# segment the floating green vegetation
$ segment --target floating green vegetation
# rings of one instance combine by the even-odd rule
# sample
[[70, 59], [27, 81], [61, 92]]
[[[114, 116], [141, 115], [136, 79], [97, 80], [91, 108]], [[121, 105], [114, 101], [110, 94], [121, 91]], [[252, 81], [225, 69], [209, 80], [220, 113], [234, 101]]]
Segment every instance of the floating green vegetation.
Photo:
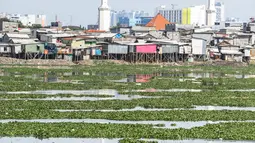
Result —
[[18, 137], [26, 136], [24, 137], [31, 136], [39, 138], [48, 138], [52, 137], [59, 138], [57, 137], [88, 138], [116, 138], [151, 139], [151, 138], [165, 140], [170, 139], [174, 140], [193, 139], [214, 139], [235, 140], [255, 140], [254, 131], [255, 133], [255, 123], [229, 123], [213, 124], [209, 124], [203, 127], [198, 127], [190, 129], [167, 129], [155, 128], [151, 125], [139, 125], [117, 124], [98, 124], [76, 123], [18, 123], [13, 123], [8, 123], [0, 124], [0, 135], [3, 137], [7, 137], [20, 136]]
[[[15, 99], [28, 97], [33, 98], [41, 98], [37, 96], [50, 96], [48, 95], [12, 95], [0, 94], [0, 97], [7, 98], [11, 98], [12, 100], [0, 101], [0, 109], [28, 109], [26, 110], [35, 109], [45, 110], [52, 109], [90, 109], [94, 110], [107, 109], [115, 109], [113, 110], [122, 109], [131, 109], [136, 107], [153, 108], [171, 109], [176, 108], [192, 108], [196, 105], [197, 106], [220, 106], [243, 107], [255, 107], [255, 92], [228, 92], [217, 91], [213, 92], [201, 92], [195, 93], [189, 92], [169, 93], [159, 92], [154, 96], [165, 96], [161, 98], [147, 98], [127, 100], [110, 100], [88, 101], [52, 101], [22, 100], [15, 100]], [[62, 96], [70, 96], [65, 94]], [[155, 95], [153, 94], [147, 93], [150, 95]], [[59, 96], [58, 94], [53, 96]], [[78, 94], [73, 96], [79, 96]]]
[[111, 95], [84, 95], [68, 94], [58, 94], [54, 95], [42, 94], [0, 94], [0, 99], [14, 99], [12, 100], [19, 99], [35, 99], [52, 98], [60, 98], [77, 97], [92, 97], [103, 98], [114, 97]]
[[138, 140], [134, 139], [122, 139], [118, 142], [121, 143], [158, 143], [158, 141], [146, 141], [140, 140], [136, 139]]
[[101, 112], [93, 111], [85, 112], [81, 111], [73, 112], [62, 112], [47, 110], [36, 110], [30, 109], [32, 110], [1, 110], [0, 115], [0, 119], [106, 119], [110, 120], [133, 121], [238, 121], [255, 120], [255, 112], [249, 111], [209, 111], [183, 110], [161, 111], [136, 111], [128, 112], [124, 111], [120, 112]]

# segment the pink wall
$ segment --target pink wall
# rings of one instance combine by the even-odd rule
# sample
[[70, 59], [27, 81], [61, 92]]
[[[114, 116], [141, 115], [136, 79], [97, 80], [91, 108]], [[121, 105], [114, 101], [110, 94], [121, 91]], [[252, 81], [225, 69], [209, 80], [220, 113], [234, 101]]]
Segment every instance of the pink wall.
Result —
[[140, 46], [136, 46], [136, 52], [139, 53], [156, 53], [156, 45], [144, 45]]

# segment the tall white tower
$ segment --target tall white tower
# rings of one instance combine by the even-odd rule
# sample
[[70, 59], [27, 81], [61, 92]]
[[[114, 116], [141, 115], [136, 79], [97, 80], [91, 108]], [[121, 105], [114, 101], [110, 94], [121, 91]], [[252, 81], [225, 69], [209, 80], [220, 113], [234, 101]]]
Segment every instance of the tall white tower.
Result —
[[99, 12], [99, 30], [108, 31], [110, 30], [111, 17], [110, 8], [108, 5], [108, 0], [101, 0], [101, 6], [98, 8]]
[[207, 15], [207, 24], [208, 26], [212, 26], [215, 25], [216, 19], [216, 13], [215, 0], [208, 0], [208, 4]]

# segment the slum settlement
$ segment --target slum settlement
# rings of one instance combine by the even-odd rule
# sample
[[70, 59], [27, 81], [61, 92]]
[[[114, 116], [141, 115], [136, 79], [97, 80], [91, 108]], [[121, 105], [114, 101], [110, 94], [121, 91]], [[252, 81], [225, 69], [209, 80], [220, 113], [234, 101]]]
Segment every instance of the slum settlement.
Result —
[[[13, 29], [7, 26], [5, 30], [1, 31], [0, 36], [0, 56], [24, 59], [64, 59], [70, 61], [80, 61], [92, 59], [109, 60], [121, 60], [133, 63], [142, 62], [170, 62], [187, 61], [191, 62], [196, 61], [215, 60], [238, 61], [249, 61], [255, 59], [255, 51], [254, 47], [255, 41], [254, 26], [252, 23], [244, 25], [236, 25], [207, 27], [197, 27], [170, 23], [159, 14], [146, 26], [120, 27], [113, 27], [110, 32], [95, 30], [74, 31], [67, 28], [51, 27], [47, 28], [31, 29], [27, 28], [21, 29]], [[163, 24], [157, 25], [152, 23], [157, 23], [159, 18]]]

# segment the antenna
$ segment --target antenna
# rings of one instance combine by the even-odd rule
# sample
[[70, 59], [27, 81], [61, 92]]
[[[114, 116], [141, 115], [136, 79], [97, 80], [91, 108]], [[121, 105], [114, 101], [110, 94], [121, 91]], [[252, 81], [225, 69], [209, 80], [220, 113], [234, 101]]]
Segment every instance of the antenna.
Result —
[[72, 15], [70, 15], [70, 26], [72, 26], [72, 19], [73, 21]]
[[55, 22], [58, 22], [58, 17], [59, 16], [55, 15]]
[[176, 8], [174, 7], [179, 5], [175, 4], [171, 4], [173, 10]]

